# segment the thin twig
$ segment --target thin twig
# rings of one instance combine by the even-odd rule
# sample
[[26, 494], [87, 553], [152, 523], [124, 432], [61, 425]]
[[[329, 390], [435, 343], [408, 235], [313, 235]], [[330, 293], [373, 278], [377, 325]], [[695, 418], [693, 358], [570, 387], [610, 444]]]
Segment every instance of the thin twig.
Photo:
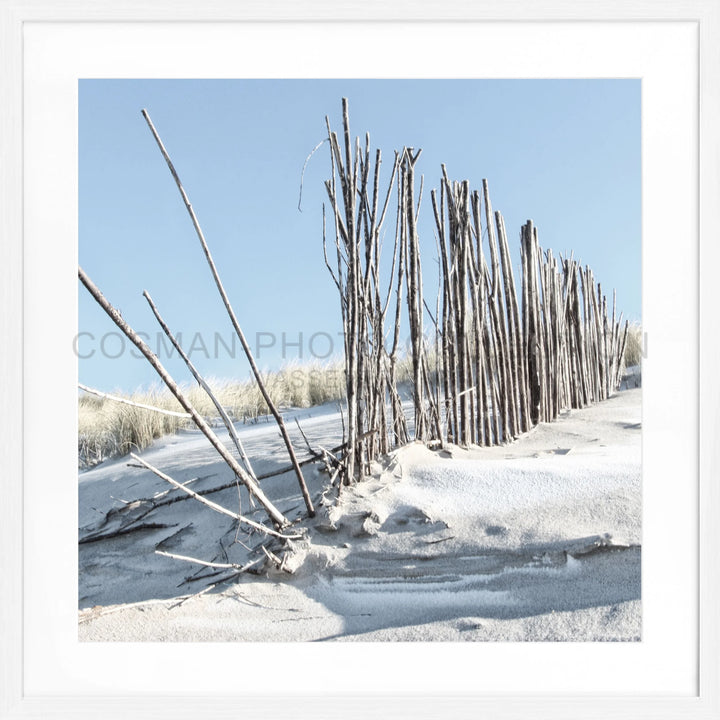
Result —
[[186, 556], [174, 554], [159, 550], [155, 550], [155, 554], [183, 561], [197, 564], [209, 567], [225, 569], [234, 569], [244, 573], [249, 568], [259, 563], [261, 559], [254, 560], [244, 565], [241, 565], [233, 563], [223, 563], [211, 562]]
[[316, 145], [311, 152], [306, 158], [302, 168], [300, 186], [298, 205], [298, 210], [302, 212], [301, 206], [303, 187], [303, 182], [305, 170], [308, 163], [312, 156], [324, 143], [329, 141], [328, 138], [325, 138]]
[[147, 410], [156, 412], [172, 416], [186, 418], [190, 419], [192, 417], [189, 413], [183, 412], [172, 411], [149, 405], [132, 401], [96, 390], [79, 383], [77, 387], [86, 392], [98, 396], [102, 398]]
[[137, 455], [131, 453], [131, 457], [158, 476], [177, 488], [203, 504], [220, 513], [244, 523], [266, 534], [283, 539], [283, 540], [300, 538], [302, 536], [296, 535], [288, 536], [280, 533], [262, 524], [245, 517], [211, 501], [183, 485], [145, 461]]
[[311, 454], [315, 455], [317, 454], [310, 445], [309, 441], [300, 424], [296, 416], [295, 421], [297, 426], [305, 442], [308, 449]]
[[259, 546], [269, 560], [275, 564], [278, 569], [287, 572], [288, 574], [292, 574], [292, 571], [288, 570], [285, 566], [285, 558], [281, 559], [276, 556], [275, 554], [270, 551], [263, 545]]

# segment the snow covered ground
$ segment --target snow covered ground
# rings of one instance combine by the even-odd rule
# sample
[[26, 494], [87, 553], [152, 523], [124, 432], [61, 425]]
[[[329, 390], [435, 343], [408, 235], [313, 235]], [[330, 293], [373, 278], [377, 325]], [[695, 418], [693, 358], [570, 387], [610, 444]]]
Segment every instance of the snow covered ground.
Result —
[[[265, 557], [259, 547], [267, 538], [238, 529], [234, 520], [197, 503], [141, 467], [128, 467], [128, 458], [110, 461], [79, 475], [79, 638], [91, 641], [308, 641], [313, 640], [636, 641], [641, 638], [641, 389], [628, 389], [598, 405], [565, 414], [552, 424], [542, 424], [507, 447], [431, 450], [414, 443], [388, 456], [370, 479], [352, 488], [328, 492], [314, 519], [303, 519], [304, 507], [294, 474], [288, 472], [262, 481], [263, 490], [303, 535], [286, 553], [285, 565], [293, 574], [257, 565], [261, 575], [246, 574], [223, 583], [232, 571], [198, 566], [157, 554], [155, 550], [222, 563], [242, 564]], [[231, 473], [199, 432], [189, 431], [154, 444], [141, 457], [198, 492], [231, 484]], [[274, 423], [236, 427], [259, 475], [288, 465], [281, 439]], [[342, 427], [337, 409], [331, 406], [287, 413], [299, 453], [305, 445], [293, 420], [297, 416], [312, 445], [338, 446]], [[264, 511], [251, 508], [246, 493], [233, 486], [206, 496], [212, 501], [261, 521]], [[328, 477], [309, 464], [304, 471], [313, 498], [319, 505]]]

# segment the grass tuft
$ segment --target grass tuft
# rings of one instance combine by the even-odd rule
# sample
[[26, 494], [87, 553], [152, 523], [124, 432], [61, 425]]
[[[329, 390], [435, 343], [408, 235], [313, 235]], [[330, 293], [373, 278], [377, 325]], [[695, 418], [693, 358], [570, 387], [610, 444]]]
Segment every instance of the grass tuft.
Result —
[[631, 324], [629, 327], [627, 341], [625, 349], [624, 362], [625, 367], [637, 366], [641, 365], [643, 354], [643, 339], [642, 326], [639, 324]]
[[[91, 467], [110, 457], [120, 456], [146, 448], [156, 439], [193, 425], [192, 421], [185, 418], [171, 416], [82, 393], [78, 397], [78, 463], [81, 468]], [[324, 364], [317, 362], [305, 365], [295, 364], [263, 376], [268, 393], [277, 407], [309, 407], [344, 398], [345, 392], [344, 365], [338, 362]], [[254, 379], [239, 381], [208, 379], [208, 383], [219, 402], [234, 421], [253, 422], [270, 412]], [[184, 411], [176, 399], [165, 389], [155, 388], [148, 391], [120, 395], [131, 401], [174, 411]], [[182, 387], [184, 392], [195, 409], [205, 417], [215, 419], [219, 415], [209, 397], [198, 385]]]

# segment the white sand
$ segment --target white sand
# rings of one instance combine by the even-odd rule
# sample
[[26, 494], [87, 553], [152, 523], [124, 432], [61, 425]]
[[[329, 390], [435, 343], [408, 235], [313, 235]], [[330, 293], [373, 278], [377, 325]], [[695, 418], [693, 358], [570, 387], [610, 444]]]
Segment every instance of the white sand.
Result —
[[[641, 500], [641, 390], [622, 391], [603, 404], [566, 414], [554, 423], [541, 425], [511, 445], [486, 449], [431, 451], [416, 443], [391, 455], [370, 480], [344, 491], [339, 501], [320, 506], [317, 518], [297, 524], [307, 537], [294, 543], [285, 560], [293, 575], [266, 568], [261, 576], [246, 575], [188, 599], [224, 575], [155, 554], [155, 548], [211, 561], [241, 563], [257, 557], [261, 535], [238, 534], [232, 520], [186, 499], [154, 509], [146, 500], [170, 487], [145, 470], [126, 467], [127, 460], [110, 462], [80, 475], [80, 538], [88, 539], [113, 532], [136, 516], [126, 535], [80, 544], [80, 640], [261, 641], [355, 640], [484, 641], [633, 641], [641, 638], [640, 586]], [[229, 473], [201, 436], [192, 431], [156, 444], [142, 456], [181, 482], [192, 480], [193, 489], [205, 489], [229, 482]], [[246, 447], [259, 473], [286, 464], [274, 425], [237, 426]], [[332, 407], [301, 412], [303, 428], [313, 443], [338, 444], [339, 421]], [[291, 472], [262, 482], [265, 491], [291, 519], [302, 515], [303, 505], [294, 477]], [[318, 499], [327, 478], [308, 465], [306, 475], [312, 493]], [[233, 488], [208, 496], [232, 510], [238, 507], [238, 492]], [[239, 498], [245, 513], [250, 510], [245, 493]], [[161, 501], [180, 496], [173, 489]]]

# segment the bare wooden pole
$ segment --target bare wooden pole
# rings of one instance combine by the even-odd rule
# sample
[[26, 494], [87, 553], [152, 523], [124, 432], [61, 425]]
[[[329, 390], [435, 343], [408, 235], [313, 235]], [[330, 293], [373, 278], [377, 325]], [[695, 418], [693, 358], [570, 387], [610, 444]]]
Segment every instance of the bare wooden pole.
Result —
[[560, 276], [558, 271], [557, 260], [548, 249], [548, 284], [549, 300], [552, 311], [549, 321], [549, 328], [551, 349], [549, 353], [552, 367], [551, 371], [550, 382], [552, 389], [552, 418], [558, 417], [562, 404], [562, 399], [564, 375], [563, 352], [563, 332], [562, 328], [563, 316], [563, 307], [560, 288]]
[[[394, 377], [397, 357], [397, 342], [391, 355], [385, 348], [385, 319], [393, 291], [396, 263], [403, 267], [407, 254], [400, 233], [400, 225], [397, 221], [392, 266], [387, 290], [381, 290], [380, 254], [381, 248], [380, 232], [390, 201], [400, 161], [396, 152], [391, 175], [383, 198], [380, 192], [380, 171], [382, 156], [379, 150], [374, 152], [375, 164], [373, 169], [369, 134], [365, 133], [365, 142], [362, 148], [359, 139], [351, 140], [348, 99], [342, 98], [343, 140], [331, 129], [329, 119], [325, 117], [330, 147], [331, 175], [325, 186], [334, 215], [337, 262], [337, 272], [325, 260], [340, 295], [345, 355], [346, 396], [348, 404], [348, 449], [342, 480], [345, 485], [359, 479], [368, 471], [370, 462], [396, 442], [405, 442], [407, 429]], [[388, 399], [392, 416], [392, 426], [388, 426]], [[397, 293], [397, 308], [400, 306], [401, 284]], [[395, 313], [399, 331], [400, 315]], [[398, 219], [402, 215], [398, 204]]]
[[486, 432], [486, 427], [484, 419], [488, 399], [486, 388], [485, 356], [483, 339], [485, 318], [484, 295], [484, 282], [478, 274], [478, 258], [482, 258], [482, 245], [479, 221], [479, 217], [476, 217], [477, 258], [470, 247], [471, 255], [470, 271], [472, 306], [473, 365], [476, 407], [473, 423], [475, 430], [475, 443], [482, 445], [490, 444]]
[[540, 413], [541, 421], [548, 421], [547, 404], [547, 398], [548, 394], [547, 385], [546, 331], [545, 320], [546, 313], [544, 307], [544, 294], [542, 270], [542, 253], [538, 239], [538, 229], [533, 224], [532, 239], [532, 245], [534, 268], [534, 289], [536, 300], [537, 334], [539, 345], [538, 349], [540, 389]]
[[582, 292], [581, 288], [582, 272], [578, 262], [573, 263], [574, 273], [574, 309], [576, 321], [575, 326], [577, 356], [583, 397], [582, 401], [584, 406], [592, 403], [592, 394], [586, 347], [585, 307], [580, 298]]
[[257, 477], [234, 426], [227, 413], [207, 383], [197, 370], [163, 319], [148, 292], [144, 290], [143, 294], [162, 329], [173, 345], [200, 386], [206, 392], [219, 414], [250, 476], [257, 482]]
[[613, 299], [610, 343], [611, 363], [610, 380], [610, 392], [616, 391], [615, 380], [617, 376], [617, 363], [619, 359], [617, 355], [617, 345], [619, 328], [619, 324], [616, 320], [616, 292], [613, 288]]
[[309, 515], [313, 518], [315, 511], [309, 493], [290, 438], [281, 415], [272, 400], [266, 388], [247, 341], [242, 331], [220, 278], [205, 238], [195, 213], [172, 162], [146, 110], [142, 109], [142, 114], [146, 121], [167, 164], [189, 214], [219, 292], [236, 333], [240, 341], [263, 398], [267, 405], [277, 424], [294, 468]]
[[551, 368], [552, 364], [551, 353], [551, 337], [550, 324], [553, 313], [548, 272], [549, 268], [548, 263], [543, 256], [542, 252], [538, 247], [540, 289], [542, 298], [541, 305], [540, 330], [542, 353], [542, 372], [541, 376], [542, 398], [542, 419], [547, 422], [553, 419], [551, 407], [552, 403]]
[[523, 394], [524, 382], [522, 342], [520, 331], [520, 321], [515, 282], [504, 220], [501, 212], [495, 211], [495, 218], [498, 234], [504, 281], [509, 335], [509, 346], [512, 368], [512, 376], [514, 388], [513, 401], [515, 406], [516, 428], [517, 432], [528, 430], [523, 420]]
[[505, 280], [501, 278], [501, 261], [502, 263], [502, 273], [504, 277], [506, 262], [503, 257], [502, 245], [498, 257], [497, 239], [492, 207], [487, 180], [482, 181], [488, 239], [488, 245], [490, 250], [492, 274], [492, 286], [490, 296], [492, 318], [496, 329], [498, 352], [501, 373], [502, 387], [503, 437], [507, 441], [517, 434], [517, 419], [514, 400], [515, 394], [512, 366], [506, 322], [505, 304], [500, 289], [501, 281], [505, 289]]
[[468, 390], [473, 384], [470, 372], [470, 363], [468, 337], [470, 325], [468, 302], [468, 292], [471, 236], [469, 214], [470, 197], [469, 182], [456, 183], [456, 195], [457, 223], [456, 234], [457, 282], [456, 295], [458, 310], [458, 321], [457, 326], [459, 358], [458, 369], [459, 373], [460, 433], [462, 444], [467, 445], [471, 442], [471, 403], [472, 397]]
[[419, 243], [415, 219], [414, 198], [414, 167], [422, 150], [413, 155], [412, 148], [405, 148], [401, 167], [403, 176], [404, 198], [404, 208], [403, 219], [406, 231], [408, 255], [407, 273], [408, 291], [407, 297], [412, 350], [415, 427], [415, 439], [425, 440], [427, 424], [423, 378], [423, 323], [422, 284], [420, 278], [420, 270]]
[[528, 376], [530, 407], [530, 421], [534, 425], [541, 421], [542, 396], [541, 375], [542, 369], [539, 318], [539, 310], [540, 304], [538, 295], [537, 272], [537, 259], [535, 251], [535, 240], [533, 223], [529, 220], [523, 228], [523, 243], [526, 272], [525, 283], [525, 291], [527, 298], [526, 328], [525, 333], [528, 361]]
[[[361, 391], [361, 377], [359, 352], [361, 312], [361, 266], [356, 228], [356, 217], [357, 163], [352, 164], [352, 147], [349, 125], [348, 99], [342, 98], [345, 156], [344, 162], [336, 133], [331, 131], [328, 118], [326, 122], [331, 149], [332, 177], [330, 182], [326, 182], [326, 188], [334, 211], [336, 226], [336, 242], [338, 257], [342, 256], [342, 247], [345, 252], [346, 279], [341, 300], [344, 306], [344, 329], [346, 372], [346, 394], [348, 406], [348, 448], [347, 467], [343, 477], [343, 483], [348, 484], [356, 479], [356, 475], [362, 472], [362, 450], [359, 438], [362, 425], [358, 421], [362, 413], [358, 396]], [[344, 211], [344, 219], [341, 213], [335, 189], [335, 169], [339, 175]]]
[[440, 271], [441, 275], [439, 293], [442, 299], [442, 333], [441, 342], [445, 420], [447, 442], [457, 442], [458, 438], [456, 395], [457, 397], [455, 351], [456, 342], [455, 335], [456, 323], [455, 319], [454, 298], [451, 288], [452, 278], [449, 231], [445, 227], [447, 195], [448, 191], [444, 181], [440, 188], [440, 201], [438, 205], [436, 190], [431, 191], [431, 198], [437, 230], [437, 238], [440, 261]]
[[475, 394], [477, 407], [475, 421], [477, 442], [482, 445], [493, 445], [490, 428], [490, 410], [491, 396], [489, 380], [490, 376], [489, 356], [486, 349], [485, 336], [487, 330], [488, 306], [485, 278], [485, 269], [486, 263], [483, 250], [481, 213], [479, 211], [479, 196], [476, 191], [473, 195], [473, 230], [475, 237], [475, 249], [469, 243], [471, 293], [473, 300], [473, 330], [474, 340], [473, 347], [474, 375], [474, 384], [477, 389]]
[[388, 358], [389, 370], [389, 377], [388, 381], [391, 398], [391, 406], [394, 442], [396, 447], [405, 444], [408, 440], [408, 433], [407, 424], [397, 386], [397, 364], [401, 325], [403, 285], [407, 252], [406, 245], [401, 236], [400, 230], [402, 207], [402, 195], [401, 182], [398, 182], [398, 213], [396, 223], [396, 235], [398, 242], [399, 253], [398, 262], [395, 305], [395, 315], [393, 333], [393, 344]]
[[[503, 444], [503, 417], [501, 413], [501, 387], [502, 381], [501, 370], [499, 366], [498, 337], [498, 330], [494, 322], [489, 321], [485, 323], [485, 351], [488, 362], [487, 367], [487, 375], [489, 383], [488, 392], [488, 402], [492, 410], [490, 417], [494, 443], [498, 445]], [[485, 264], [483, 268], [486, 301], [488, 306], [490, 320], [492, 320], [492, 303], [490, 299], [490, 292], [491, 282], [489, 268]]]
[[152, 351], [109, 302], [83, 270], [79, 266], [78, 271], [80, 280], [93, 297], [118, 327], [133, 343], [148, 360], [171, 392], [190, 415], [197, 426], [205, 435], [216, 450], [253, 496], [258, 500], [274, 523], [281, 528], [289, 525], [289, 520], [281, 513], [274, 506], [259, 487], [226, 448], [204, 419], [194, 408], [156, 356]]

